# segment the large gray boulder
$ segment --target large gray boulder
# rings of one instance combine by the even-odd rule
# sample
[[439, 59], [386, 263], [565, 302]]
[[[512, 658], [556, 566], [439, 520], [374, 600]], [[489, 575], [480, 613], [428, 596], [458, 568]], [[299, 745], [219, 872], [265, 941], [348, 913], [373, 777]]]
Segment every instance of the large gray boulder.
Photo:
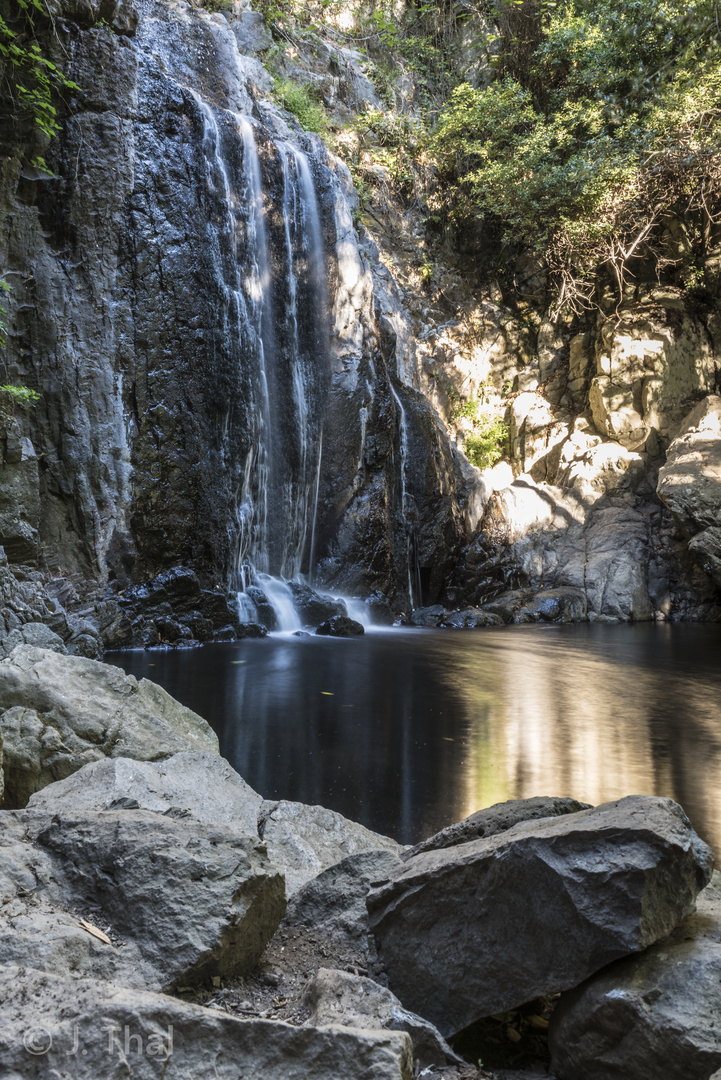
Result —
[[324, 870], [352, 854], [381, 849], [399, 853], [404, 849], [396, 841], [376, 833], [334, 811], [318, 806], [312, 806], [297, 802], [283, 801], [274, 802], [266, 801], [261, 807], [259, 833], [267, 845], [270, 858], [285, 874], [287, 893], [289, 897], [301, 887]]
[[410, 1038], [404, 1032], [364, 1031], [338, 1027], [311, 1028], [258, 1019], [243, 1020], [163, 995], [118, 987], [94, 979], [60, 977], [31, 969], [9, 966], [0, 968], [0, 1054], [4, 1076], [14, 1080], [71, 1075], [76, 1080], [165, 1080], [212, 1078], [218, 1080], [336, 1080], [342, 1077], [381, 1080], [411, 1080], [413, 1062]]
[[520, 800], [511, 800], [480, 810], [461, 821], [449, 826], [404, 852], [401, 857], [406, 860], [422, 852], [455, 846], [480, 838], [493, 836], [506, 831], [522, 821], [561, 816], [590, 808], [590, 804], [580, 802], [572, 798], [539, 796]]
[[[0, 952], [3, 962], [38, 968], [57, 974], [81, 974], [157, 991], [217, 976], [243, 974], [253, 968], [282, 919], [286, 907], [283, 877], [270, 863], [264, 845], [257, 837], [243, 837], [230, 828], [139, 810], [88, 812], [60, 817], [45, 811], [0, 811], [0, 895], [6, 902], [0, 905]], [[81, 917], [107, 935], [113, 944], [108, 945], [80, 925]]]
[[684, 921], [670, 936], [638, 955], [612, 964], [578, 988], [563, 995], [551, 1020], [550, 1033], [554, 1069], [560, 1080], [668, 1080], [708, 1080], [714, 1071], [721, 1068], [721, 874], [716, 872], [711, 883], [698, 897], [696, 914]]
[[27, 808], [63, 814], [107, 810], [119, 805], [164, 813], [172, 807], [187, 811], [195, 820], [232, 827], [239, 835], [256, 837], [258, 813], [263, 800], [221, 756], [204, 752], [183, 752], [157, 762], [140, 761], [129, 758], [105, 758], [88, 764], [65, 779], [49, 785], [30, 797]]
[[464, 1064], [432, 1024], [405, 1009], [391, 991], [368, 978], [337, 970], [320, 968], [305, 990], [304, 999], [310, 1010], [310, 1016], [306, 1023], [312, 1026], [336, 1025], [367, 1030], [383, 1029], [408, 1032], [412, 1040], [414, 1059], [422, 1069], [434, 1066]]
[[5, 808], [22, 808], [32, 794], [54, 781], [64, 779], [87, 763], [106, 757], [155, 761], [183, 751], [218, 752], [218, 739], [205, 720], [173, 699], [165, 690], [146, 679], [139, 681], [114, 666], [83, 658], [66, 655], [21, 644], [0, 665], [0, 729], [4, 738]]
[[636, 796], [557, 818], [523, 822], [496, 836], [414, 856], [392, 874], [388, 883], [368, 893], [370, 924], [390, 986], [406, 1007], [432, 1021], [447, 1038], [480, 1018], [512, 1008], [545, 994], [572, 987], [614, 959], [641, 950], [671, 932], [693, 910], [696, 896], [710, 878], [713, 860], [711, 850], [698, 838], [681, 808], [670, 799]]

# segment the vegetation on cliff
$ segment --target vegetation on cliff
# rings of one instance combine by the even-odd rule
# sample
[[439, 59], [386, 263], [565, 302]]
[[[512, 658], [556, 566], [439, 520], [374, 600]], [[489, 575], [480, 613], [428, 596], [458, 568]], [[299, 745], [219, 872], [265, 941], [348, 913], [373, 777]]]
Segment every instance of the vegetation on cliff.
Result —
[[[451, 216], [459, 221], [478, 216], [506, 253], [529, 248], [544, 257], [559, 282], [558, 306], [585, 304], [593, 291], [596, 267], [605, 263], [613, 269], [620, 295], [633, 258], [653, 259], [660, 269], [681, 270], [681, 283], [694, 287], [701, 278], [721, 194], [721, 35], [716, 4], [710, 0], [599, 0], [569, 0], [556, 4], [524, 0], [513, 19], [501, 19], [496, 79], [479, 89], [465, 83], [455, 88], [434, 132], [432, 148], [448, 188], [443, 195]], [[668, 232], [672, 219], [683, 221], [681, 240]]]

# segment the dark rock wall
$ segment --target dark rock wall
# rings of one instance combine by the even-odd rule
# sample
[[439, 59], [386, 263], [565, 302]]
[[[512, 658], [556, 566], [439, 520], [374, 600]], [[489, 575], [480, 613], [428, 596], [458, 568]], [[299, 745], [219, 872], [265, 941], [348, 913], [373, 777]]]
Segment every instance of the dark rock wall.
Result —
[[[221, 186], [208, 163], [201, 98], [215, 109], [224, 155], [232, 163], [236, 138], [223, 107], [264, 120], [259, 139], [274, 272], [278, 263], [278, 138], [294, 140], [309, 152], [320, 205], [329, 268], [331, 335], [330, 361], [318, 364], [316, 406], [325, 410], [315, 553], [326, 581], [367, 592], [377, 587], [407, 604], [409, 549], [418, 554], [428, 600], [440, 591], [463, 531], [455, 505], [455, 473], [445, 433], [421, 395], [402, 389], [412, 455], [401, 477], [399, 410], [391, 390], [392, 364], [380, 346], [373, 303], [373, 260], [359, 252], [351, 215], [354, 197], [343, 166], [331, 159], [318, 139], [299, 134], [252, 86], [252, 80], [223, 17], [156, 0], [141, 0], [135, 17], [128, 5], [80, 5], [64, 0], [43, 32], [52, 54], [83, 90], [62, 107], [62, 132], [44, 152], [54, 177], [27, 165], [36, 152], [32, 129], [13, 122], [6, 107], [0, 125], [0, 269], [11, 287], [5, 378], [40, 391], [41, 401], [7, 427], [0, 491], [11, 481], [13, 439], [27, 438], [23, 492], [10, 513], [0, 514], [0, 538], [25, 561], [121, 586], [179, 564], [193, 567], [204, 581], [232, 584], [238, 547], [238, 506], [246, 461], [257, 432], [257, 372], [251, 343], [240, 332], [231, 286], [237, 270]], [[411, 521], [403, 521], [403, 482], [412, 493]]]

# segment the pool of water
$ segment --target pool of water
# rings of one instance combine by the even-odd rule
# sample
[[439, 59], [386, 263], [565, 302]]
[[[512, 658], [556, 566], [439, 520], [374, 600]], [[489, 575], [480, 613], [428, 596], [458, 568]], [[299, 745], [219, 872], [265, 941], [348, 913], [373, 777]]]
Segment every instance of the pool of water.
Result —
[[190, 651], [128, 651], [109, 654], [106, 659], [138, 677], [151, 678], [208, 720], [219, 736], [221, 753], [262, 796], [322, 804], [409, 844], [478, 809], [502, 800], [541, 794], [571, 795], [594, 804], [633, 793], [663, 794], [679, 800], [700, 833], [721, 854], [721, 626], [655, 624], [518, 626], [469, 631], [395, 630], [372, 632], [353, 640], [284, 636], [208, 646]]

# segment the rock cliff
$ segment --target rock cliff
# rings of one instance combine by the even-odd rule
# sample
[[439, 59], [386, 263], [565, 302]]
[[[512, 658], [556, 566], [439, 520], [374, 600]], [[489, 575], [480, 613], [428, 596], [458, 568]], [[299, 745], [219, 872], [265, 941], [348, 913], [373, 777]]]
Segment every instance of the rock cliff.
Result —
[[[0, 124], [0, 269], [9, 286], [6, 377], [41, 394], [34, 408], [3, 413], [0, 479], [0, 540], [12, 564], [74, 583], [91, 634], [111, 645], [212, 637], [237, 631], [237, 613], [218, 597], [247, 585], [247, 566], [289, 578], [302, 571], [345, 593], [384, 593], [397, 612], [439, 602], [450, 608], [493, 602], [511, 589], [507, 618], [719, 619], [718, 504], [709, 484], [710, 511], [691, 525], [666, 493], [669, 463], [699, 401], [715, 402], [721, 366], [718, 299], [642, 281], [620, 301], [600, 282], [600, 307], [594, 317], [550, 319], [542, 267], [520, 265], [513, 298], [492, 282], [479, 288], [448, 259], [429, 288], [418, 276], [418, 261], [428, 249], [424, 198], [406, 207], [395, 198], [381, 164], [338, 135], [332, 141], [354, 170], [280, 106], [266, 65], [271, 40], [258, 14], [237, 5], [221, 13], [167, 0], [105, 3], [53, 0], [50, 19], [35, 26], [43, 46], [80, 88], [62, 104], [62, 133], [43, 150], [50, 172], [31, 164], [39, 137], [7, 110]], [[276, 71], [315, 91], [337, 124], [382, 105], [376, 69], [360, 54], [315, 31], [276, 48]], [[465, 458], [471, 405], [483, 398], [508, 420], [506, 463], [481, 471]], [[163, 595], [147, 624], [148, 597], [124, 591], [178, 566], [195, 572], [194, 597]], [[465, 21], [459, 29], [466, 78], [487, 78], [486, 56]], [[412, 116], [417, 92], [402, 64], [391, 89], [399, 114]], [[710, 427], [701, 453], [717, 458], [721, 436]], [[563, 598], [553, 607], [538, 597], [550, 588]], [[366, 189], [362, 208], [354, 184], [363, 173]]]

